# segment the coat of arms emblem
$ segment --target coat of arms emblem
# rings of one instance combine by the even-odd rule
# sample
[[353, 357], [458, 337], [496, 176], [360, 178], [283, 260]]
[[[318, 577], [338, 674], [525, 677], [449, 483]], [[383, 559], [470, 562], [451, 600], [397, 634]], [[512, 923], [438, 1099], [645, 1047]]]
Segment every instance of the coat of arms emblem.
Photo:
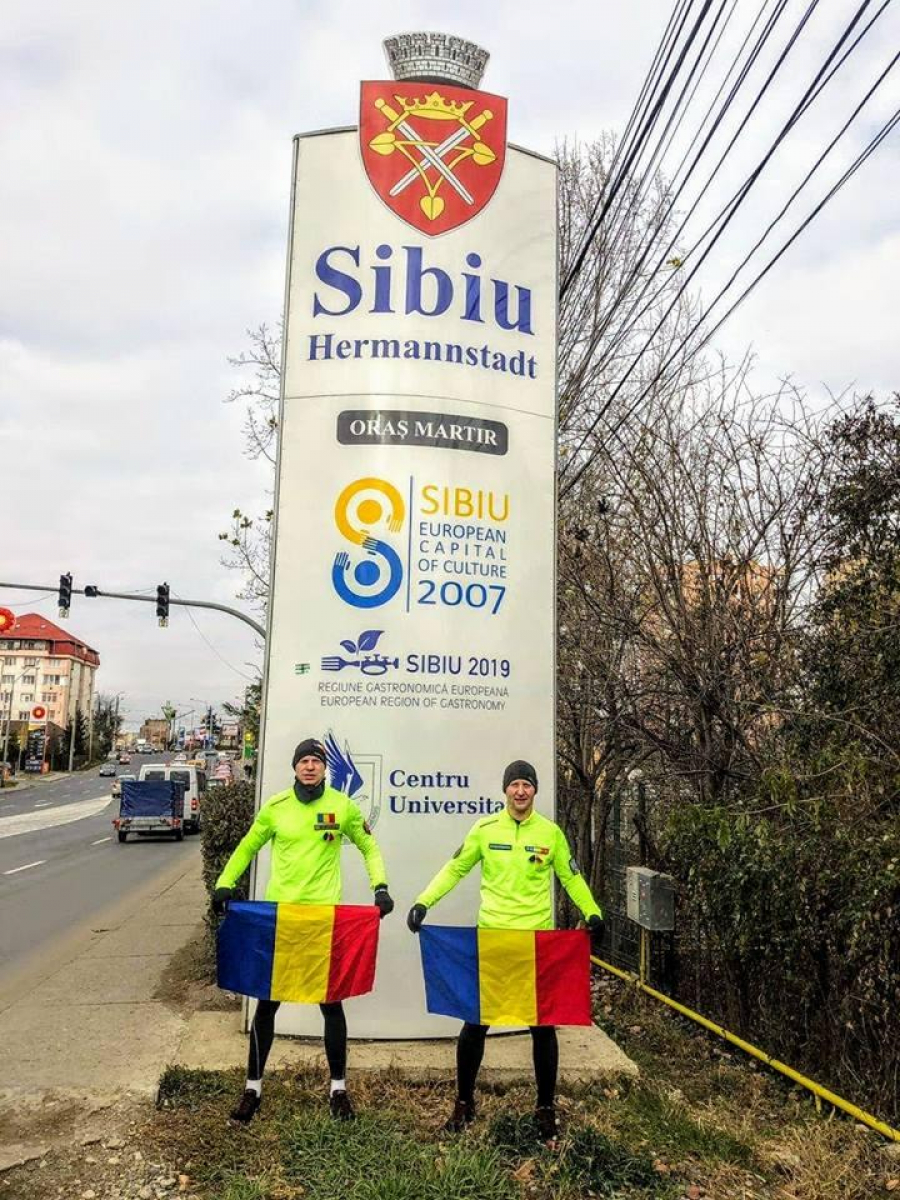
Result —
[[398, 217], [427, 235], [441, 234], [458, 227], [475, 217], [490, 201], [499, 184], [505, 160], [507, 103], [504, 97], [442, 83], [368, 81], [361, 84], [360, 141], [362, 157], [367, 176], [378, 195]]

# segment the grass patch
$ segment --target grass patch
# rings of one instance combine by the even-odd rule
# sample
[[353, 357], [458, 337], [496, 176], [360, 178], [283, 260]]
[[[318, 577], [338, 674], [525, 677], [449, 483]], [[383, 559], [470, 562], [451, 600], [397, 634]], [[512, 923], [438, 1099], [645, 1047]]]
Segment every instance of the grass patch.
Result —
[[189, 1195], [197, 1200], [590, 1200], [681, 1200], [686, 1196], [757, 1200], [874, 1200], [900, 1171], [878, 1137], [833, 1114], [824, 1120], [802, 1096], [766, 1071], [756, 1069], [648, 1002], [625, 991], [611, 1000], [619, 1043], [644, 1065], [641, 1079], [560, 1087], [559, 1104], [563, 1132], [558, 1153], [549, 1152], [537, 1138], [532, 1084], [487, 1085], [479, 1090], [479, 1118], [464, 1136], [446, 1136], [441, 1129], [454, 1100], [453, 1081], [410, 1082], [396, 1072], [352, 1076], [351, 1091], [360, 1118], [352, 1124], [333, 1124], [327, 1113], [327, 1076], [317, 1066], [273, 1073], [266, 1079], [261, 1116], [247, 1129], [232, 1130], [226, 1119], [243, 1086], [243, 1074], [168, 1069], [161, 1080], [159, 1110], [146, 1132], [145, 1154], [190, 1178]]
[[233, 1086], [228, 1074], [222, 1072], [192, 1069], [179, 1066], [167, 1066], [160, 1079], [157, 1095], [157, 1108], [179, 1108], [198, 1109], [208, 1101], [231, 1096], [233, 1092]]
[[449, 1200], [511, 1200], [517, 1193], [495, 1150], [457, 1140], [440, 1147], [417, 1136], [411, 1124], [395, 1113], [362, 1114], [351, 1124], [336, 1123], [319, 1110], [314, 1114], [302, 1114], [283, 1125], [283, 1162], [286, 1173], [301, 1185], [308, 1200], [330, 1200], [345, 1197], [349, 1200]]
[[560, 1157], [560, 1176], [569, 1183], [582, 1186], [600, 1195], [611, 1195], [624, 1188], [646, 1188], [659, 1186], [660, 1178], [648, 1155], [633, 1152], [588, 1125], [574, 1130], [564, 1145]]
[[749, 1167], [753, 1165], [753, 1153], [747, 1144], [727, 1131], [697, 1120], [684, 1103], [649, 1086], [640, 1084], [629, 1089], [621, 1107], [621, 1124], [624, 1130], [635, 1138], [647, 1142], [657, 1154], [664, 1154], [673, 1159], [695, 1158], [712, 1163], [720, 1162]]

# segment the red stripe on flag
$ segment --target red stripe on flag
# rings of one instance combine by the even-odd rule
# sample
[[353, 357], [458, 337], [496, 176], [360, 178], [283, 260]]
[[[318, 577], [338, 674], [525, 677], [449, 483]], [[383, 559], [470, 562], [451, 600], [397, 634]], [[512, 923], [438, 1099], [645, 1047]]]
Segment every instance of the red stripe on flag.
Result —
[[334, 1002], [372, 991], [374, 984], [380, 917], [379, 910], [374, 906], [337, 905], [334, 910], [334, 919], [327, 998], [327, 1002]]
[[536, 981], [538, 1025], [592, 1025], [590, 998], [590, 940], [587, 930], [567, 930], [563, 931], [537, 931], [535, 935]]

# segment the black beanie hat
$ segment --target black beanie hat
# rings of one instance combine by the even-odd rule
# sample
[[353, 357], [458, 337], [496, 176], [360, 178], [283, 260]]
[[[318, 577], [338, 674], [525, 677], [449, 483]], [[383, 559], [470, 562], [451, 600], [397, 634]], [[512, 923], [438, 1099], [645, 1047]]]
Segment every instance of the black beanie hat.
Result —
[[321, 742], [314, 738], [307, 738], [299, 743], [294, 752], [291, 766], [295, 769], [298, 762], [305, 757], [312, 756], [320, 760], [323, 764], [327, 765], [327, 759], [325, 749]]
[[504, 793], [512, 781], [521, 779], [531, 784], [537, 792], [538, 784], [536, 771], [533, 765], [523, 760], [517, 760], [510, 763], [505, 769], [503, 777], [503, 789]]

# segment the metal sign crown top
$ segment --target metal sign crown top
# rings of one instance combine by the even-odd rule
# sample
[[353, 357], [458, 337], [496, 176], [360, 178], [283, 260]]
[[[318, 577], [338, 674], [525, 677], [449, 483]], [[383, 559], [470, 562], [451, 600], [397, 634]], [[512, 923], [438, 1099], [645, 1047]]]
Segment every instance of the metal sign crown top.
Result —
[[383, 42], [388, 64], [396, 81], [414, 81], [443, 83], [478, 90], [490, 54], [473, 42], [451, 35], [434, 32], [415, 32], [392, 36]]

